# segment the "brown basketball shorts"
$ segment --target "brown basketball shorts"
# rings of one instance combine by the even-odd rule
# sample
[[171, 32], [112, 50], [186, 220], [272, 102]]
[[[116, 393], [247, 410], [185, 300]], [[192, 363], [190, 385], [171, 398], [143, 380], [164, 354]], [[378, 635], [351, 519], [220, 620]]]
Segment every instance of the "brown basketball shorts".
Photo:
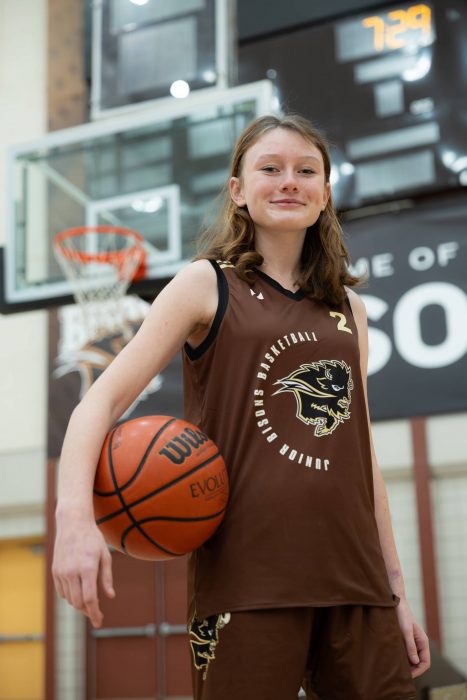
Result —
[[212, 616], [204, 620], [193, 620], [189, 627], [189, 637], [192, 654], [194, 700], [296, 700], [302, 686], [308, 700], [414, 700], [416, 692], [405, 645], [395, 607], [342, 605], [310, 608], [295, 608], [242, 611]]

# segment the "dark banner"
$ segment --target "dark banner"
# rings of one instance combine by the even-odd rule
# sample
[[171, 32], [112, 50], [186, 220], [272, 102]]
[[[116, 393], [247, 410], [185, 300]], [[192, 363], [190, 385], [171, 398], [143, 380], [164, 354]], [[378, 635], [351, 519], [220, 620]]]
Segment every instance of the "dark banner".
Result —
[[395, 213], [356, 219], [343, 224], [354, 270], [361, 272], [367, 269], [369, 274], [368, 285], [358, 290], [367, 308], [370, 344], [368, 385], [371, 416], [373, 420], [408, 417], [467, 410], [467, 197], [445, 197]]
[[[91, 340], [87, 340], [80, 308], [75, 305], [69, 305], [49, 312], [49, 403], [48, 426], [48, 458], [59, 458], [67, 425], [72, 411], [91, 385], [110, 363], [122, 348], [125, 342], [120, 333], [109, 332]], [[181, 357], [179, 353], [162, 372], [154, 377], [148, 386], [121, 418], [127, 420], [145, 415], [166, 415], [183, 417], [182, 370]], [[131, 321], [135, 333], [149, 308], [149, 304], [135, 297], [126, 297], [125, 302], [127, 316]]]

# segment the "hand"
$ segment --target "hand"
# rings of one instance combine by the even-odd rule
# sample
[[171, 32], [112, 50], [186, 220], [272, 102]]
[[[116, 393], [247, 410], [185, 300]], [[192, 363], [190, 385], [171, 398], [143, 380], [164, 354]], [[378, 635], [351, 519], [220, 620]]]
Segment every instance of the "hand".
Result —
[[405, 642], [408, 656], [411, 667], [411, 673], [413, 679], [421, 675], [429, 668], [431, 663], [430, 656], [429, 641], [427, 635], [415, 619], [406, 599], [402, 597], [396, 609], [400, 626]]
[[85, 519], [76, 519], [64, 516], [57, 526], [52, 572], [55, 585], [58, 595], [66, 600], [76, 609], [89, 617], [92, 624], [95, 628], [102, 626], [103, 616], [99, 606], [97, 587], [99, 579], [104, 591], [109, 598], [115, 598], [112, 575], [111, 556], [103, 537], [93, 520]]

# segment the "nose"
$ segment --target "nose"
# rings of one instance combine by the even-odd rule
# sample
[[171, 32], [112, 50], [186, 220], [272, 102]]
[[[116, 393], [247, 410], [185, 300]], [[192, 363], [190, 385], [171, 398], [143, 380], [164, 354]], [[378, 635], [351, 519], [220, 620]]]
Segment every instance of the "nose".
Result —
[[295, 171], [291, 169], [292, 170], [284, 170], [283, 176], [281, 180], [280, 187], [281, 191], [298, 191], [298, 184], [296, 175]]

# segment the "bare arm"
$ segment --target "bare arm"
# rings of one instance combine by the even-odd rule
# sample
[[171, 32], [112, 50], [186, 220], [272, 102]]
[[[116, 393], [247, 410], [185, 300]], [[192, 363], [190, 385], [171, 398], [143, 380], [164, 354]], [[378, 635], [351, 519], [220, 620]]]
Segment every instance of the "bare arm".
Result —
[[372, 468], [374, 488], [375, 514], [382, 553], [392, 591], [401, 599], [397, 609], [399, 621], [404, 637], [409, 658], [412, 665], [412, 676], [417, 677], [430, 667], [430, 655], [427, 635], [416, 621], [411, 611], [407, 601], [402, 571], [397, 551], [393, 532], [386, 488], [377, 460], [372, 438], [367, 395], [368, 339], [368, 326], [365, 306], [357, 294], [351, 290], [347, 290], [358, 331], [361, 369], [364, 389], [372, 459]]
[[178, 273], [157, 297], [139, 331], [92, 386], [72, 414], [65, 437], [60, 460], [57, 507], [56, 511], [57, 531], [53, 568], [54, 579], [58, 593], [78, 609], [88, 615], [95, 626], [99, 626], [103, 618], [98, 606], [96, 581], [99, 570], [102, 584], [108, 595], [113, 596], [110, 556], [101, 535], [93, 520], [92, 491], [96, 467], [103, 442], [108, 431], [155, 375], [167, 365], [191, 335], [208, 326], [217, 302], [216, 274], [210, 263], [203, 260], [192, 263]]

